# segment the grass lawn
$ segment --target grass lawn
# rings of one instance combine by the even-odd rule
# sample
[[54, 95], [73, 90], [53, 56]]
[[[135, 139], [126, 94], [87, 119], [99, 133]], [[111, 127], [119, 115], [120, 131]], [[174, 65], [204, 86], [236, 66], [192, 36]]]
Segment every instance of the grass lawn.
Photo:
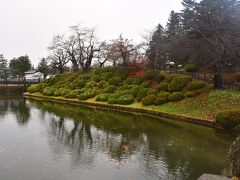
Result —
[[[143, 106], [141, 102], [136, 102], [130, 105], [124, 105], [128, 107], [129, 107], [149, 109], [152, 110], [164, 112], [173, 114], [182, 115], [213, 120], [214, 120], [216, 115], [218, 111], [224, 110], [235, 109], [240, 110], [240, 92], [238, 92], [230, 90], [210, 90], [208, 91], [203, 93], [193, 98], [187, 98], [181, 101], [177, 102], [170, 102], [162, 105], [156, 106]], [[86, 102], [91, 102], [103, 104], [108, 104], [105, 102], [99, 102], [95, 101], [95, 98], [92, 98], [85, 101]], [[52, 98], [62, 100], [60, 99], [65, 99], [67, 98], [59, 97], [49, 97]], [[39, 93], [35, 93], [34, 95], [43, 96]], [[74, 99], [74, 101], [79, 101], [78, 99]]]

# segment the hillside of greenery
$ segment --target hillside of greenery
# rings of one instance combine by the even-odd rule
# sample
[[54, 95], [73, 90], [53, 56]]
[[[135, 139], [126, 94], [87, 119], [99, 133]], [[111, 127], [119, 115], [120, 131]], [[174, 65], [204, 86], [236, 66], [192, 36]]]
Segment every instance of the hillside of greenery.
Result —
[[199, 80], [192, 79], [192, 77], [185, 75], [170, 74], [156, 71], [147, 71], [142, 76], [136, 77], [132, 77], [131, 74], [127, 68], [113, 67], [107, 67], [85, 72], [65, 73], [57, 75], [41, 83], [30, 86], [27, 91], [36, 95], [50, 96], [59, 99], [64, 98], [90, 102], [94, 102], [121, 105], [138, 108], [144, 108], [178, 115], [182, 115], [207, 119], [211, 120], [215, 120], [215, 119], [225, 127], [231, 129], [238, 127], [240, 127], [239, 112], [240, 114], [240, 93], [235, 91], [227, 90], [214, 90], [211, 85]]
[[102, 102], [106, 102], [109, 104], [129, 105], [135, 102], [140, 102], [145, 106], [149, 106], [153, 105], [158, 106], [166, 103], [179, 101], [185, 98], [191, 98], [197, 96], [203, 92], [207, 85], [204, 81], [194, 80], [189, 76], [172, 74], [166, 74], [156, 71], [148, 71], [141, 77], [128, 77], [129, 69], [125, 68], [106, 67], [86, 73], [81, 72], [60, 74], [47, 80], [42, 83], [30, 86], [27, 91], [30, 93], [34, 93], [39, 92], [46, 96], [62, 97], [72, 99], [86, 100], [94, 97], [96, 101]]

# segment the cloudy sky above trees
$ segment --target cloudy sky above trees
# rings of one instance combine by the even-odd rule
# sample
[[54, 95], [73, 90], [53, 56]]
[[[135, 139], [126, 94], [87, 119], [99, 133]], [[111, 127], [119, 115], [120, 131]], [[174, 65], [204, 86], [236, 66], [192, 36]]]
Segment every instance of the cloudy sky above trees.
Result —
[[38, 63], [40, 58], [47, 55], [47, 47], [55, 34], [62, 34], [68, 31], [70, 26], [82, 23], [86, 26], [97, 27], [98, 37], [103, 40], [117, 38], [121, 32], [124, 37], [138, 41], [140, 41], [141, 35], [146, 30], [151, 30], [159, 23], [165, 25], [171, 10], [180, 11], [181, 7], [181, 0], [105, 0], [0, 0], [0, 5], [1, 9], [0, 14], [0, 20], [1, 24], [0, 33], [0, 54], [3, 54], [7, 59], [27, 54], [35, 65]]

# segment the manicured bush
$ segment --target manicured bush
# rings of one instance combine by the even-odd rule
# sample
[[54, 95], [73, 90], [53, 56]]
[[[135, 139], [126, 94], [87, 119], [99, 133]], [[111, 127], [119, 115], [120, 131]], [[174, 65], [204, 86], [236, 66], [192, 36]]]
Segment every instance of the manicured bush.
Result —
[[97, 87], [97, 83], [93, 81], [90, 81], [86, 83], [85, 88], [92, 88]]
[[48, 87], [43, 90], [43, 95], [48, 96], [54, 96], [54, 92], [55, 93], [57, 89], [55, 88]]
[[122, 80], [126, 79], [128, 75], [129, 71], [130, 70], [126, 67], [117, 67], [119, 68], [115, 68], [114, 73], [115, 71], [114, 76], [118, 77]]
[[154, 70], [152, 71], [148, 71], [144, 74], [143, 78], [145, 79], [143, 80], [155, 80], [156, 76], [160, 73], [159, 72]]
[[149, 89], [148, 93], [146, 94], [151, 95], [156, 95], [159, 91], [156, 89]]
[[238, 130], [239, 132], [240, 128], [240, 111], [238, 110], [227, 110], [225, 111], [219, 112], [216, 117], [216, 122], [223, 126], [225, 129]]
[[109, 96], [108, 100], [108, 104], [117, 104], [118, 102], [119, 95], [117, 94], [113, 94]]
[[158, 73], [155, 78], [156, 82], [159, 82], [157, 83], [164, 81], [165, 77], [165, 75], [161, 73]]
[[169, 83], [162, 83], [158, 84], [158, 85], [154, 87], [158, 92], [163, 91], [168, 91], [168, 89]]
[[63, 96], [63, 97], [67, 95], [68, 94], [70, 94], [71, 90], [69, 89], [64, 88], [60, 88], [56, 90], [54, 94], [54, 96]]
[[240, 82], [240, 72], [236, 72], [238, 73], [235, 73], [235, 79], [238, 81], [236, 82]]
[[184, 67], [187, 73], [188, 72], [196, 72], [197, 70], [197, 66], [194, 64], [186, 64], [188, 65], [184, 65], [186, 66]]
[[109, 97], [111, 94], [101, 94], [96, 96], [96, 101], [107, 102]]
[[170, 93], [168, 92], [160, 92], [157, 96], [154, 102], [155, 105], [159, 105], [167, 103], [169, 100], [168, 100]]
[[44, 83], [38, 83], [40, 84], [35, 84], [30, 86], [27, 88], [27, 92], [31, 93], [40, 92], [46, 87], [46, 84]]
[[196, 90], [201, 89], [205, 87], [206, 87], [207, 84], [205, 82], [197, 80], [194, 80], [190, 82], [189, 83], [187, 86], [187, 89], [193, 91], [191, 90]]
[[132, 87], [128, 85], [121, 85], [123, 86], [118, 87], [118, 91], [127, 90], [128, 90]]
[[130, 94], [134, 96], [135, 97], [137, 97], [138, 94], [141, 89], [141, 87], [139, 86], [133, 86], [130, 90]]
[[148, 88], [144, 88], [140, 90], [137, 95], [137, 99], [138, 101], [142, 101], [143, 98], [146, 97], [149, 90]]
[[86, 94], [81, 94], [77, 96], [79, 100], [85, 100], [89, 99], [89, 94], [88, 94], [84, 93]]
[[146, 106], [154, 105], [154, 100], [155, 102], [156, 96], [154, 95], [149, 95], [145, 97], [142, 99], [142, 103], [145, 107]]
[[101, 89], [103, 89], [109, 86], [109, 83], [103, 80], [101, 81], [98, 83], [97, 82], [97, 87]]
[[124, 84], [128, 85], [132, 85], [135, 79], [136, 78], [127, 78], [124, 82]]
[[182, 91], [188, 84], [190, 80], [191, 82], [192, 78], [189, 76], [176, 76], [176, 78], [175, 76], [169, 85], [168, 89], [169, 89], [170, 92], [178, 92]]
[[71, 99], [77, 98], [78, 93], [75, 91], [71, 91], [63, 97]]
[[173, 74], [169, 74], [167, 75], [166, 76], [164, 81], [167, 83], [169, 83], [176, 77], [180, 75]]
[[117, 100], [117, 104], [123, 105], [127, 105], [132, 104], [135, 100], [133, 96], [131, 95], [123, 95], [125, 96], [120, 96]]
[[98, 83], [99, 82], [102, 80], [101, 76], [97, 75], [92, 75], [91, 80]]
[[168, 100], [172, 102], [176, 101], [180, 101], [180, 100], [184, 99], [184, 95], [180, 92], [175, 92], [170, 95], [169, 96]]
[[140, 84], [142, 85], [139, 85], [143, 88], [149, 88], [150, 87], [150, 83], [147, 81], [144, 82]]
[[112, 93], [116, 90], [116, 86], [112, 85], [108, 86], [103, 90], [103, 93]]
[[142, 77], [137, 77], [139, 78], [135, 78], [133, 82], [133, 85], [139, 85], [143, 83], [144, 82], [144, 78]]
[[46, 83], [48, 87], [49, 86], [50, 86], [57, 82], [60, 76], [58, 75], [54, 75], [56, 76], [51, 77], [43, 82]]
[[110, 78], [108, 82], [109, 82], [110, 85], [113, 85], [118, 86], [122, 81], [120, 77], [113, 77], [111, 78]]
[[108, 73], [104, 73], [103, 78], [106, 82], [107, 81], [114, 76], [114, 73], [110, 72], [106, 72]]
[[187, 98], [191, 98], [195, 96], [196, 95], [195, 92], [191, 91], [187, 91], [189, 92], [186, 92], [184, 96]]

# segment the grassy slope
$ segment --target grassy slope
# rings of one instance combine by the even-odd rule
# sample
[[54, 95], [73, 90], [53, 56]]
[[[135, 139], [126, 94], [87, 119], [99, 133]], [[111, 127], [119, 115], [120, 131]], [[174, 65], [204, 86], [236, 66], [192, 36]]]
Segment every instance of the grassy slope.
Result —
[[[227, 90], [217, 90], [207, 89], [201, 94], [195, 97], [191, 98], [185, 98], [184, 100], [177, 102], [170, 102], [162, 105], [156, 106], [143, 106], [141, 102], [136, 102], [130, 105], [123, 105], [126, 106], [138, 108], [144, 108], [163, 112], [175, 114], [195, 117], [207, 119], [212, 120], [214, 120], [217, 113], [218, 112], [222, 110], [233, 109], [239, 109], [240, 111], [240, 93], [235, 91]], [[71, 73], [66, 74], [61, 76], [61, 80], [58, 81], [57, 84], [61, 82], [62, 81], [66, 81], [71, 75]], [[96, 102], [94, 97], [90, 99], [86, 100], [86, 102], [94, 102], [96, 103], [107, 104], [107, 102]], [[73, 74], [75, 78], [76, 77], [80, 75], [84, 75], [81, 73], [77, 73]], [[64, 97], [62, 97], [53, 97], [56, 99], [60, 99]], [[35, 93], [36, 95], [40, 95], [40, 93]], [[74, 99], [74, 100], [79, 101], [78, 99]], [[92, 73], [88, 73], [89, 76]], [[71, 81], [71, 79], [68, 80]]]

